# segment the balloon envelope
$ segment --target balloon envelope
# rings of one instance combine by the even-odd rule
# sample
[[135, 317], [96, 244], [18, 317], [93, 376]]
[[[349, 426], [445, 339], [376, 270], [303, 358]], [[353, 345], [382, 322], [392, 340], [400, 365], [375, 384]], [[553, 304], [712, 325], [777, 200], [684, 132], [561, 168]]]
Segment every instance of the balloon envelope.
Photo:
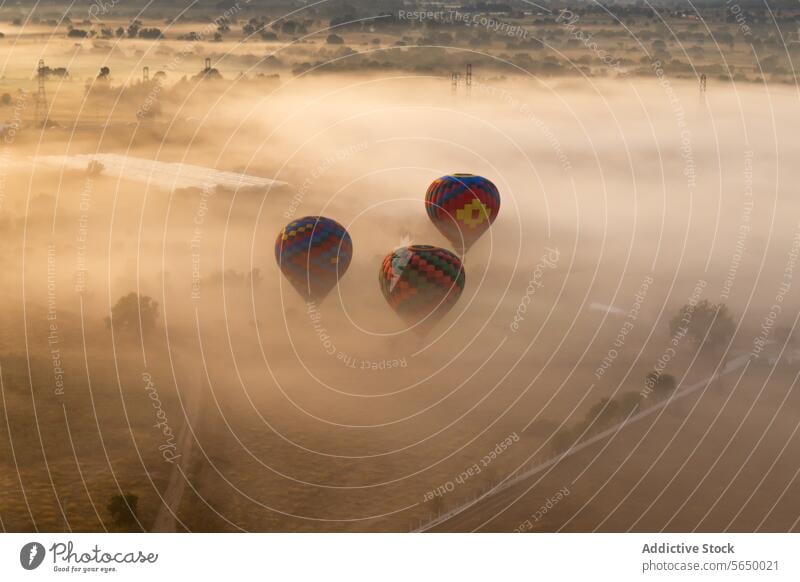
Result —
[[337, 283], [347, 270], [351, 261], [353, 250], [351, 238], [345, 228], [336, 221], [324, 217], [308, 216], [293, 221], [284, 227], [278, 236], [275, 245], [275, 254], [277, 262], [284, 275], [301, 295], [308, 300], [315, 301], [322, 300]]
[[480, 176], [469, 174], [455, 174], [440, 177], [430, 185], [426, 194], [426, 209], [429, 217], [434, 224], [455, 247], [465, 252], [487, 231], [498, 215], [500, 204], [500, 196], [497, 188], [491, 181]]
[[433, 324], [446, 314], [457, 302], [465, 286], [465, 274], [463, 266], [459, 258], [451, 252], [441, 248], [425, 245], [415, 245], [396, 249], [384, 259], [379, 275], [380, 286], [386, 300], [398, 315], [408, 324], [414, 326], [426, 320], [429, 324]]

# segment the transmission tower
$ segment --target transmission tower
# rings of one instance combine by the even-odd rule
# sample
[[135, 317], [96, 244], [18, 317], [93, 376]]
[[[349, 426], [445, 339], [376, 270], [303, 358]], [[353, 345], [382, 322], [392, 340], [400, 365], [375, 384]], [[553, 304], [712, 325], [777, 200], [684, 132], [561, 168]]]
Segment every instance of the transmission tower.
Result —
[[453, 95], [456, 95], [458, 91], [458, 87], [460, 78], [460, 74], [456, 72], [453, 72], [451, 76], [451, 81], [452, 91]]
[[705, 73], [702, 73], [700, 77], [700, 90], [701, 94], [706, 92], [707, 81], [707, 77]]
[[150, 78], [149, 71], [149, 67], [144, 65], [143, 70], [143, 82], [148, 82]]
[[466, 66], [466, 90], [467, 96], [471, 95], [473, 77], [472, 74], [472, 64], [468, 63]]
[[43, 60], [40, 59], [37, 67], [37, 91], [35, 101], [35, 121], [37, 125], [44, 127], [46, 124], [48, 109], [46, 93], [45, 88], [46, 68]]

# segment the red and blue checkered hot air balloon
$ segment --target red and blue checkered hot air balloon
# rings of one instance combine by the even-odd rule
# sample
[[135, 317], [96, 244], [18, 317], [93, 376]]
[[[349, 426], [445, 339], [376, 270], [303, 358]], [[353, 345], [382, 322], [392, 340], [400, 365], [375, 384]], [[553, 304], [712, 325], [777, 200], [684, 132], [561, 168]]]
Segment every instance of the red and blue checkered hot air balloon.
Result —
[[384, 258], [379, 275], [379, 282], [385, 299], [398, 315], [410, 326], [417, 326], [419, 332], [425, 333], [456, 304], [465, 286], [465, 273], [461, 260], [450, 251], [429, 245], [414, 245], [397, 249]]
[[426, 209], [429, 217], [434, 224], [455, 247], [465, 252], [486, 232], [497, 217], [500, 206], [500, 196], [497, 188], [491, 181], [483, 177], [471, 174], [455, 174], [440, 177], [430, 185], [426, 194]]
[[317, 216], [308, 216], [293, 221], [286, 225], [278, 235], [275, 246], [275, 254], [277, 262], [284, 275], [301, 295], [309, 301], [320, 301], [326, 296], [348, 269], [352, 257], [353, 247], [350, 236], [344, 227], [337, 222], [328, 218]]

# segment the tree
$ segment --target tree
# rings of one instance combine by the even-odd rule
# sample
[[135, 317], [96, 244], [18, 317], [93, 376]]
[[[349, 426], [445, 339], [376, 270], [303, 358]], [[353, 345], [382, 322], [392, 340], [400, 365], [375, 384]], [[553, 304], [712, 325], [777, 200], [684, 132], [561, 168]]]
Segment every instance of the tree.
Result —
[[258, 32], [262, 32], [265, 26], [265, 22], [256, 18], [251, 18], [248, 23], [243, 26], [242, 31], [245, 36], [250, 36]]
[[102, 66], [97, 76], [97, 80], [106, 80], [109, 78], [110, 72], [110, 68], [107, 66]]
[[683, 306], [678, 313], [670, 322], [670, 332], [675, 336], [686, 334], [698, 347], [708, 346], [715, 352], [728, 344], [733, 335], [736, 326], [726, 304], [713, 304], [706, 300], [702, 300], [693, 307], [689, 304]]
[[288, 35], [292, 35], [296, 34], [297, 28], [297, 23], [292, 20], [288, 20], [282, 24], [281, 28], [281, 32]]
[[140, 529], [137, 516], [138, 498], [135, 494], [129, 493], [112, 496], [106, 507], [111, 516], [115, 527], [120, 530], [128, 532], [133, 531], [137, 531]]
[[0, 96], [0, 102], [3, 106], [7, 106], [11, 104], [12, 100], [11, 95], [8, 93], [3, 93], [1, 98]]
[[85, 30], [73, 28], [74, 29], [69, 30], [67, 36], [71, 38], [85, 38], [88, 36], [88, 32]]
[[157, 28], [143, 28], [137, 32], [140, 38], [151, 39], [160, 39], [162, 36], [162, 31]]
[[602, 427], [617, 419], [620, 412], [620, 403], [616, 400], [608, 398], [602, 398], [599, 402], [592, 407], [585, 418], [584, 425], [587, 426], [593, 422], [595, 427]]
[[158, 303], [148, 296], [140, 296], [133, 292], [119, 299], [112, 309], [111, 317], [105, 319], [108, 327], [113, 325], [115, 330], [132, 330], [141, 328], [141, 332], [144, 336], [156, 327], [159, 311]]
[[344, 44], [344, 40], [341, 36], [334, 34], [330, 34], [327, 38], [326, 40], [327, 44], [335, 44], [339, 45]]
[[661, 374], [655, 371], [653, 371], [647, 375], [645, 384], [657, 397], [662, 398], [666, 397], [675, 390], [677, 383], [675, 377], [669, 374]]
[[135, 19], [129, 23], [127, 29], [127, 33], [128, 37], [132, 38], [136, 38], [142, 25], [142, 21]]

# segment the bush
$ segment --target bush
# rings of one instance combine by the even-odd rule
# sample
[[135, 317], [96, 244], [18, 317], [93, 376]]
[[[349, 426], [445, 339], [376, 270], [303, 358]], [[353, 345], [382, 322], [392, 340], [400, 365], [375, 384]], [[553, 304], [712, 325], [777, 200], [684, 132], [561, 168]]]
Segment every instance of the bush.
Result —
[[115, 330], [122, 330], [122, 331], [139, 329], [144, 336], [155, 328], [157, 323], [159, 310], [158, 303], [148, 296], [140, 296], [132, 292], [119, 299], [112, 309], [111, 317], [105, 319], [107, 327], [113, 325]]
[[127, 30], [127, 34], [129, 38], [135, 38], [137, 37], [142, 24], [141, 20], [135, 19], [128, 24]]
[[140, 530], [137, 514], [138, 504], [138, 496], [130, 493], [122, 495], [113, 495], [107, 505], [107, 509], [111, 515], [115, 528], [119, 530], [127, 532]]
[[590, 409], [584, 420], [583, 426], [587, 427], [594, 422], [594, 428], [601, 428], [610, 423], [616, 420], [620, 417], [620, 405], [618, 401], [606, 397], [602, 399]]
[[144, 28], [138, 31], [138, 35], [140, 38], [149, 39], [158, 39], [162, 37], [162, 31], [157, 28]]
[[677, 385], [675, 377], [669, 374], [660, 374], [654, 371], [649, 374], [646, 378], [646, 386], [651, 389], [656, 396], [661, 397], [665, 397], [674, 391]]
[[735, 330], [735, 324], [726, 305], [722, 304], [715, 305], [706, 300], [702, 300], [693, 307], [688, 304], [683, 306], [678, 313], [670, 322], [670, 332], [674, 335], [684, 333], [694, 341], [697, 346], [707, 345], [715, 349], [726, 345], [730, 340]]

